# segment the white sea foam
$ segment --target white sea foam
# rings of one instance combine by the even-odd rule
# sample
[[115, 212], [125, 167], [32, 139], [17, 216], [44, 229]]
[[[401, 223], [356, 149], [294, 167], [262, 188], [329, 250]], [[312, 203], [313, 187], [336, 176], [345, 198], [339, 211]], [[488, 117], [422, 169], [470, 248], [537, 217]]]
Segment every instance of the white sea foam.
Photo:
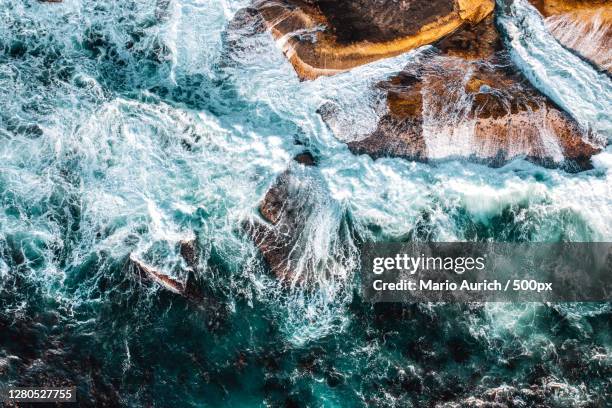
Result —
[[[125, 259], [129, 252], [137, 252], [162, 271], [180, 275], [176, 242], [195, 232], [204, 251], [214, 246], [238, 281], [247, 276], [252, 291], [278, 311], [289, 339], [299, 344], [341, 328], [347, 323], [346, 308], [351, 299], [356, 267], [357, 255], [352, 238], [346, 232], [346, 219], [361, 238], [371, 240], [400, 239], [416, 233], [419, 225], [430, 231], [429, 239], [448, 241], [480, 238], [471, 233], [476, 225], [485, 229], [507, 212], [516, 217], [501, 230], [525, 229], [525, 240], [612, 240], [611, 150], [594, 157], [596, 169], [575, 175], [518, 161], [500, 169], [458, 162], [430, 165], [395, 159], [376, 160], [351, 154], [324, 124], [317, 111], [326, 101], [348, 106], [364, 115], [344, 118], [340, 125], [357, 134], [367, 133], [376, 121], [374, 84], [399, 70], [415, 56], [415, 52], [370, 64], [344, 74], [301, 83], [267, 32], [245, 39], [241, 50], [224, 49], [223, 32], [236, 10], [247, 2], [172, 2], [170, 16], [142, 33], [148, 39], [126, 50], [127, 28], [115, 22], [120, 10], [95, 13], [73, 0], [54, 8], [38, 3], [31, 14], [16, 2], [11, 2], [13, 21], [0, 23], [2, 41], [18, 41], [18, 25], [48, 49], [56, 47], [74, 68], [74, 73], [61, 80], [44, 71], [44, 58], [14, 59], [1, 66], [2, 130], [0, 137], [0, 195], [5, 211], [0, 212], [0, 240], [16, 242], [32, 263], [32, 276], [42, 281], [54, 297], [62, 295], [67, 303], [86, 301], [97, 276], [83, 282], [75, 292], [56, 284], [64, 278], [56, 273], [76, 270], [93, 255], [112, 260]], [[304, 147], [293, 143], [297, 138], [318, 156], [316, 210], [307, 220], [300, 261], [303, 265], [326, 265], [314, 279], [319, 282], [315, 294], [297, 286], [291, 292], [256, 268], [254, 244], [240, 232], [243, 221], [257, 216], [257, 204], [275, 179]], [[538, 83], [582, 123], [605, 132], [609, 120], [594, 112], [610, 104], [607, 86], [577, 63], [575, 68], [586, 76], [568, 92], [554, 89], [550, 81]], [[96, 22], [109, 41], [108, 50], [117, 49], [135, 75], [118, 72], [104, 76], [104, 52], [95, 58], [82, 56], [80, 43], [86, 36], [87, 22]], [[149, 50], [154, 39], [162, 39], [172, 56], [145, 80], [145, 62], [136, 55]], [[7, 128], [15, 121], [40, 124], [43, 134], [36, 137]], [[530, 72], [548, 72], [548, 59], [535, 62], [534, 53], [515, 52], [538, 67]], [[138, 23], [154, 14], [155, 9], [143, 1], [133, 20]], [[566, 49], [535, 53], [571, 60]], [[34, 71], [52, 77], [48, 85], [23, 73]], [[540, 45], [513, 37], [515, 42], [531, 52]], [[178, 100], [159, 95], [151, 84], [167, 88]], [[105, 274], [113, 266], [112, 261], [100, 261], [98, 274]], [[571, 87], [561, 74], [550, 77], [562, 88]], [[507, 16], [503, 23], [520, 31], [515, 17]], [[66, 251], [66, 267], [59, 267], [57, 261], [60, 251]], [[120, 77], [136, 83], [132, 88], [112, 81]], [[207, 78], [192, 89], [185, 86], [201, 76]], [[232, 52], [233, 66], [218, 63]], [[48, 27], [58, 27], [54, 37], [46, 36]], [[580, 91], [590, 79], [595, 90]], [[33, 100], [38, 109], [21, 109]], [[536, 41], [544, 34], [534, 30]], [[493, 234], [487, 239], [504, 239]]]
[[601, 69], [611, 71], [612, 69], [612, 51], [608, 40], [612, 32], [612, 24], [606, 23], [603, 13], [605, 12], [603, 8], [590, 14], [584, 13], [567, 13], [551, 16], [545, 19], [545, 23], [547, 28], [557, 39], [560, 43], [592, 61], [596, 63]]
[[498, 0], [498, 21], [506, 36], [506, 40], [513, 60], [521, 70], [536, 87], [565, 110], [585, 129], [590, 129], [603, 138], [612, 139], [612, 120], [609, 114], [612, 109], [612, 83], [606, 75], [597, 71], [589, 64], [567, 50], [548, 32], [542, 17], [535, 8], [525, 0], [514, 0], [510, 1]]

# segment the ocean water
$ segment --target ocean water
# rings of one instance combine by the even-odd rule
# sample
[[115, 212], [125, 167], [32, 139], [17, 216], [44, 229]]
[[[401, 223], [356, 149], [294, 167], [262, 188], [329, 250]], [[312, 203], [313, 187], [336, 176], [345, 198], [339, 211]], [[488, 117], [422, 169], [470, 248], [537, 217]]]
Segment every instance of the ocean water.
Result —
[[[360, 242], [416, 239], [443, 241], [609, 241], [612, 237], [612, 149], [594, 156], [592, 169], [578, 173], [540, 167], [520, 159], [497, 169], [456, 160], [429, 164], [353, 155], [316, 112], [328, 102], [343, 107], [336, 124], [348, 138], [371, 131], [380, 113], [380, 97], [372, 85], [398, 71], [425, 48], [332, 77], [301, 83], [269, 34], [250, 24], [236, 24], [235, 16], [249, 1], [204, 0], [110, 1], [65, 0], [57, 5], [34, 1], [0, 0], [0, 385], [40, 386], [75, 384], [81, 406], [431, 406], [499, 393], [515, 393], [515, 406], [533, 406], [538, 397], [521, 390], [540, 387], [544, 406], [603, 406], [609, 402], [611, 369], [610, 304], [367, 305], [360, 297], [357, 270]], [[514, 61], [534, 85], [599, 137], [610, 139], [610, 81], [550, 38], [534, 9], [520, 1], [497, 18]], [[269, 276], [256, 248], [243, 231], [244, 223], [258, 217], [258, 203], [279, 174], [306, 148], [313, 152], [319, 164], [301, 174], [316, 208], [309, 213], [299, 269], [313, 285], [287, 285]], [[188, 278], [179, 242], [196, 239], [199, 257], [198, 279], [206, 300], [197, 304], [139, 279], [129, 266], [130, 253], [177, 280]]]

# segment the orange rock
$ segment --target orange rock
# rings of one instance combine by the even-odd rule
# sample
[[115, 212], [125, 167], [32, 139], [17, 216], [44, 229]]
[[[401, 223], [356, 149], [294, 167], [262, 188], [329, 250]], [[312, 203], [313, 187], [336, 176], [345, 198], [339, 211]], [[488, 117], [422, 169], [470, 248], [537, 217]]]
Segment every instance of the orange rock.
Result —
[[406, 2], [363, 0], [353, 0], [340, 2], [333, 0], [291, 0], [279, 1], [263, 0], [257, 6], [268, 27], [301, 79], [314, 79], [322, 75], [332, 75], [383, 58], [391, 57], [436, 41], [467, 24], [476, 24], [492, 12], [494, 8], [494, 0], [422, 0]]
[[572, 50], [604, 71], [612, 75], [612, 2], [581, 2], [575, 8], [571, 8], [566, 4], [562, 7], [554, 7], [546, 2], [540, 11], [546, 16], [545, 23], [548, 29], [557, 40], [566, 47]]
[[554, 15], [565, 13], [578, 10], [590, 10], [601, 7], [610, 7], [610, 0], [529, 0], [540, 12], [543, 16], [547, 17]]

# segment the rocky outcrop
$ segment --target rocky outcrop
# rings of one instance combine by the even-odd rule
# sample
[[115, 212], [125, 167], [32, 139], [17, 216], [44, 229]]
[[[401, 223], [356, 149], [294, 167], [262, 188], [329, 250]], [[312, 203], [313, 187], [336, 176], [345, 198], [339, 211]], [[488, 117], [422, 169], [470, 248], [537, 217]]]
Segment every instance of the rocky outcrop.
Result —
[[170, 275], [149, 264], [134, 253], [129, 255], [126, 265], [126, 270], [144, 284], [154, 285], [164, 290], [160, 293], [171, 294], [170, 299], [174, 300], [174, 297], [186, 300], [190, 306], [204, 313], [206, 326], [211, 330], [216, 330], [224, 327], [230, 312], [227, 301], [223, 301], [224, 295], [215, 290], [211, 285], [207, 284], [205, 271], [213, 269], [216, 275], [220, 271], [213, 265], [201, 266], [199, 257], [200, 253], [196, 238], [179, 241], [177, 250], [182, 260], [180, 268], [182, 277], [178, 277]]
[[333, 287], [339, 290], [348, 282], [356, 265], [358, 240], [342, 208], [333, 200], [325, 182], [316, 167], [318, 161], [308, 151], [294, 157], [285, 171], [278, 176], [266, 193], [259, 205], [259, 217], [254, 217], [243, 223], [243, 230], [259, 250], [267, 268], [286, 290], [307, 290]]
[[549, 31], [562, 44], [609, 74], [612, 74], [612, 2], [604, 0], [531, 0], [532, 4], [540, 11], [545, 18], [545, 23]]
[[578, 10], [587, 10], [602, 7], [610, 6], [610, 0], [529, 0], [531, 4], [535, 7], [546, 17], [550, 16]]
[[356, 154], [368, 154], [374, 158], [386, 156], [425, 161], [429, 160], [461, 157], [498, 167], [518, 156], [548, 166], [567, 164], [569, 170], [588, 167], [589, 158], [603, 148], [588, 137], [572, 119], [535, 90], [512, 65], [503, 52], [500, 39], [491, 16], [476, 27], [467, 27], [438, 43], [436, 51], [409, 65], [403, 72], [379, 86], [386, 91], [388, 113], [382, 117], [375, 132], [360, 140], [349, 142], [349, 148]]
[[154, 269], [154, 267], [150, 266], [133, 254], [130, 254], [129, 261], [136, 273], [138, 273], [141, 278], [149, 280], [158, 284], [163, 288], [177, 294], [183, 295], [185, 292], [185, 284], [182, 282], [158, 271]]
[[332, 75], [372, 61], [397, 55], [407, 51], [436, 41], [463, 26], [476, 24], [492, 12], [494, 5], [494, 0], [412, 0], [399, 2], [394, 0], [352, 0], [346, 1], [324, 0], [261, 0], [256, 6], [279, 45], [294, 67], [299, 77], [303, 79], [313, 79], [323, 75]]
[[296, 162], [302, 164], [306, 166], [314, 166], [316, 165], [316, 161], [312, 154], [307, 151], [305, 152], [297, 155], [294, 159]]
[[194, 274], [198, 269], [199, 262], [197, 244], [195, 239], [187, 239], [178, 242], [178, 251], [182, 259], [185, 263], [187, 276], [187, 280], [182, 280], [176, 277], [171, 276], [158, 270], [153, 266], [148, 264], [134, 253], [130, 254], [128, 261], [128, 267], [143, 281], [151, 282], [170, 292], [181, 296], [201, 304], [204, 300], [204, 295], [194, 283]]
[[305, 169], [294, 168], [298, 163], [302, 167], [310, 167], [315, 165], [315, 161], [311, 153], [307, 152], [294, 157], [295, 164], [279, 175], [264, 197], [258, 209], [263, 221], [255, 220], [244, 225], [244, 229], [258, 248], [271, 271], [278, 279], [291, 281], [294, 277], [294, 270], [297, 262], [294, 249], [305, 227], [305, 221], [312, 208], [313, 195], [309, 193], [309, 187], [300, 171]]

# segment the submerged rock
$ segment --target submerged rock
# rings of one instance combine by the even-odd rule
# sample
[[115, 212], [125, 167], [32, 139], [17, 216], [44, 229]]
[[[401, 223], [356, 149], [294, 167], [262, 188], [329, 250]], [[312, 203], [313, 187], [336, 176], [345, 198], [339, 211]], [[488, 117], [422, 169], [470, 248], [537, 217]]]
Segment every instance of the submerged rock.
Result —
[[316, 164], [315, 158], [313, 156], [310, 152], [307, 151], [298, 155], [294, 158], [295, 161], [306, 166], [315, 166]]
[[512, 64], [503, 51], [501, 41], [491, 16], [476, 27], [467, 27], [438, 43], [436, 52], [427, 54], [408, 66], [398, 75], [379, 85], [387, 94], [387, 113], [381, 118], [375, 131], [362, 139], [348, 142], [349, 149], [357, 154], [367, 154], [374, 158], [385, 157], [399, 157], [423, 161], [460, 157], [498, 167], [519, 156], [546, 166], [568, 165], [567, 169], [587, 168], [590, 157], [604, 147], [579, 127], [576, 122], [530, 85]]
[[[311, 210], [313, 197], [308, 192], [309, 188], [308, 183], [304, 181], [300, 174], [290, 166], [287, 170], [281, 173], [265, 195], [259, 207], [259, 211], [264, 222], [255, 220], [245, 225], [245, 230], [259, 249], [272, 273], [280, 279], [287, 279], [291, 280], [294, 276], [295, 260], [292, 256], [292, 252], [298, 241], [300, 236], [304, 229], [305, 219]], [[314, 159], [308, 151], [295, 157], [294, 161], [305, 166], [314, 166]]]
[[190, 271], [196, 271], [199, 261], [199, 256], [197, 246], [197, 241], [194, 239], [188, 239], [179, 241], [179, 252], [181, 256], [185, 261]]
[[133, 253], [129, 255], [128, 265], [140, 278], [154, 283], [168, 291], [182, 296], [199, 304], [206, 302], [206, 297], [196, 283], [195, 273], [198, 272], [199, 256], [196, 239], [187, 239], [179, 242], [178, 247], [179, 252], [186, 265], [187, 278], [182, 280], [159, 271], [153, 266], [148, 264]]
[[260, 218], [251, 219], [243, 225], [244, 230], [260, 251], [270, 271], [278, 280], [291, 287], [307, 285], [313, 287], [318, 284], [327, 285], [336, 280], [342, 281], [355, 265], [349, 266], [353, 259], [351, 252], [353, 248], [350, 228], [344, 219], [343, 212], [330, 200], [324, 184], [312, 167], [316, 165], [316, 161], [310, 153], [306, 152], [295, 157], [287, 170], [280, 174], [265, 195], [259, 206]]
[[158, 284], [163, 288], [177, 294], [184, 295], [185, 293], [185, 284], [167, 275], [157, 271], [151, 266], [139, 259], [134, 254], [130, 254], [129, 261], [135, 272], [139, 274], [141, 278], [147, 279]]
[[181, 280], [159, 271], [153, 266], [148, 264], [139, 258], [134, 254], [129, 255], [127, 267], [137, 275], [140, 280], [151, 282], [159, 286], [163, 289], [188, 301], [192, 307], [204, 312], [206, 319], [206, 326], [211, 330], [217, 330], [224, 327], [228, 318], [230, 311], [227, 305], [218, 294], [211, 292], [210, 288], [206, 288], [201, 280], [201, 276], [196, 275], [198, 259], [196, 240], [186, 240], [179, 243], [180, 254], [188, 265], [187, 275], [186, 279]]
[[266, 24], [301, 79], [313, 79], [323, 75], [331, 75], [383, 58], [391, 57], [436, 41], [467, 24], [476, 24], [492, 12], [494, 8], [494, 0], [419, 0], [398, 2], [393, 0], [354, 0], [346, 1], [324, 0], [263, 0], [255, 4]]
[[530, 0], [545, 18], [545, 24], [552, 35], [562, 44], [609, 74], [612, 74], [612, 2], [605, 0]]
[[[554, 406], [573, 405], [578, 401], [586, 399], [587, 392], [584, 388], [573, 386], [567, 383], [556, 381], [553, 377], [542, 378], [536, 384], [523, 384], [522, 386], [508, 385], [502, 385], [482, 390], [475, 391], [472, 396], [460, 398], [454, 401], [436, 405], [440, 408], [502, 408], [518, 406], [543, 407]], [[603, 406], [605, 397], [594, 397], [591, 406]], [[520, 404], [516, 405], [519, 400]]]
[[[213, 331], [224, 327], [230, 313], [228, 305], [224, 300], [223, 295], [217, 292], [205, 282], [204, 267], [200, 267], [199, 251], [197, 240], [193, 238], [180, 241], [178, 245], [178, 251], [188, 268], [182, 270], [186, 273], [186, 277], [182, 278], [173, 277], [148, 264], [133, 253], [129, 255], [127, 266], [128, 270], [136, 274], [141, 281], [150, 282], [175, 295], [187, 300], [191, 306], [205, 313], [207, 327]], [[209, 264], [206, 269], [215, 268]]]

